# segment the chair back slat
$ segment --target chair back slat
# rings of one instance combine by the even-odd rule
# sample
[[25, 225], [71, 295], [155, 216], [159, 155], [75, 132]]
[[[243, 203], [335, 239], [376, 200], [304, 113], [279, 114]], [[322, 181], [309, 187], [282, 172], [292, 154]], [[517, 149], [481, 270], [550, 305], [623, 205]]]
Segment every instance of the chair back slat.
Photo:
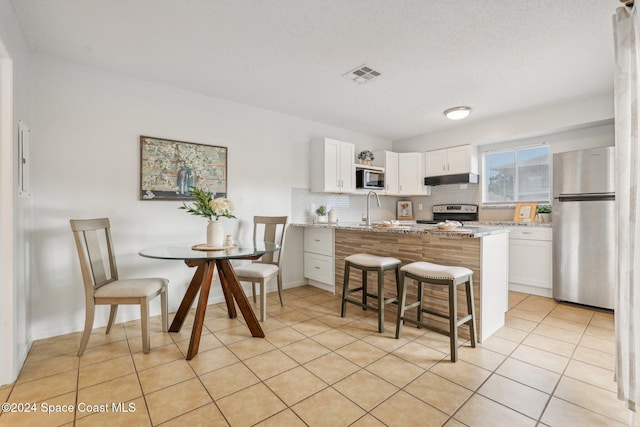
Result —
[[110, 227], [109, 221], [106, 217], [101, 219], [81, 220], [70, 220], [71, 226], [73, 231], [80, 262], [86, 292], [90, 292], [92, 294], [95, 290], [108, 283], [118, 280], [117, 268], [111, 242]]
[[105, 261], [103, 258], [102, 251], [98, 239], [98, 235], [96, 230], [88, 230], [83, 232], [84, 234], [84, 239], [89, 262], [90, 263], [92, 276], [95, 287], [98, 287], [106, 282], [108, 278], [105, 268]]
[[[254, 240], [262, 240], [266, 242], [276, 243], [282, 248], [283, 246], [288, 216], [282, 216], [271, 217], [265, 216], [254, 216]], [[280, 262], [282, 249], [275, 253], [268, 253], [263, 255], [258, 262], [279, 265]], [[260, 231], [262, 231], [262, 237], [260, 237]]]

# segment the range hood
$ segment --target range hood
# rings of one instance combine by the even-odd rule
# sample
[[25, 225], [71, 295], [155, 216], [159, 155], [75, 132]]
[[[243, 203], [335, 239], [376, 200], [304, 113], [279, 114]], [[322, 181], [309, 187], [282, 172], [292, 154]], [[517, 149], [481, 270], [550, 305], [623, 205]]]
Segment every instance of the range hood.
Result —
[[427, 177], [424, 178], [424, 185], [432, 186], [450, 184], [457, 184], [472, 183], [477, 184], [479, 181], [479, 175], [472, 173], [467, 173], [463, 174], [458, 174], [437, 176]]

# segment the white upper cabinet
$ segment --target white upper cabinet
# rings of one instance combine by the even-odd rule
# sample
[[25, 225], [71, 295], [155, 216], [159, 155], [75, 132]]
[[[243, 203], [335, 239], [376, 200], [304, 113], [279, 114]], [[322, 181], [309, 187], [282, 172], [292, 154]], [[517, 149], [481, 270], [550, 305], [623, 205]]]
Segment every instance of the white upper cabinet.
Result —
[[310, 159], [311, 163], [311, 192], [319, 192], [349, 193], [355, 191], [355, 144], [328, 138], [311, 141]]
[[441, 150], [429, 151], [425, 153], [425, 176], [438, 176], [446, 174], [447, 161], [446, 148]]
[[385, 173], [385, 195], [426, 195], [430, 194], [430, 188], [423, 185], [424, 172], [423, 171], [423, 153], [397, 153], [389, 151], [376, 151], [374, 163], [378, 166], [384, 167]]
[[386, 151], [378, 151], [374, 153], [375, 158], [374, 165], [383, 167], [385, 171], [385, 187], [384, 194], [393, 195], [397, 195], [399, 190], [398, 175], [398, 153], [384, 150]]
[[470, 173], [477, 173], [477, 151], [470, 145], [461, 146], [444, 149], [429, 151], [425, 153], [425, 176], [436, 176], [457, 174]]
[[423, 184], [423, 153], [398, 153], [398, 194], [403, 195], [418, 195], [425, 194], [425, 187]]

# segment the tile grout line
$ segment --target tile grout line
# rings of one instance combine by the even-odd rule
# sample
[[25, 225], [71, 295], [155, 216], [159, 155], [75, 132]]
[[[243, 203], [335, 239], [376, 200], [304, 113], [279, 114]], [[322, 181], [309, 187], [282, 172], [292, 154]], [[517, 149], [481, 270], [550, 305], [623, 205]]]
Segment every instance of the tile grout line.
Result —
[[[537, 421], [538, 425], [542, 423], [542, 419], [561, 381], [564, 376], [568, 366], [573, 357], [578, 346], [580, 341], [584, 335], [587, 327], [593, 317], [592, 313], [589, 321], [582, 332], [571, 354], [568, 358], [567, 364], [566, 364], [555, 385], [549, 396], [541, 414], [540, 415]], [[547, 315], [545, 319], [549, 316]]]
[[[452, 419], [460, 422], [455, 416], [465, 405], [468, 402], [473, 398], [476, 394], [492, 401], [508, 409], [516, 412], [528, 418], [533, 420], [532, 418], [518, 411], [503, 404], [480, 394], [478, 392], [482, 387], [494, 374], [501, 376], [495, 372], [509, 359], [510, 355], [514, 353], [517, 348], [523, 343], [524, 339], [518, 343], [518, 344], [504, 359], [478, 387], [474, 390], [472, 390], [472, 394], [457, 408], [447, 421], [448, 422]], [[509, 307], [506, 313], [507, 313], [530, 297], [527, 296], [520, 301], [512, 307]], [[527, 332], [527, 336], [531, 333]]]
[[[447, 356], [447, 352], [442, 358], [434, 362], [429, 368], [425, 368], [411, 361], [395, 355], [407, 363], [420, 368], [423, 371], [417, 376], [401, 387], [395, 385], [388, 380], [369, 370], [367, 368], [382, 359], [390, 355], [394, 355], [394, 352], [410, 344], [414, 343], [420, 346], [437, 351], [441, 351], [419, 341], [426, 333], [406, 338], [406, 342], [399, 346], [389, 350], [389, 346], [380, 347], [376, 344], [365, 341], [369, 337], [380, 335], [373, 332], [369, 332], [365, 335], [358, 334], [358, 336], [343, 332], [354, 340], [338, 346], [332, 345], [329, 347], [318, 340], [319, 336], [328, 331], [340, 331], [341, 326], [347, 325], [358, 322], [363, 323], [359, 326], [374, 325], [376, 319], [372, 319], [372, 315], [368, 313], [364, 316], [353, 319], [343, 324], [339, 324], [334, 322], [326, 323], [323, 321], [323, 317], [336, 314], [330, 309], [335, 308], [335, 301], [339, 298], [335, 296], [320, 303], [307, 303], [303, 306], [292, 307], [290, 311], [305, 315], [309, 315], [308, 309], [314, 305], [323, 306], [323, 309], [312, 310], [312, 314], [309, 318], [289, 323], [278, 321], [281, 325], [272, 331], [276, 331], [281, 329], [288, 328], [301, 334], [303, 338], [282, 346], [269, 342], [274, 348], [261, 353], [256, 354], [246, 358], [240, 358], [240, 353], [236, 353], [227, 346], [250, 339], [246, 338], [226, 344], [219, 339], [221, 348], [225, 348], [233, 354], [253, 375], [257, 377], [249, 367], [246, 362], [248, 360], [266, 353], [277, 350], [290, 358], [287, 353], [281, 349], [300, 341], [307, 340], [327, 349], [328, 353], [313, 358], [307, 361], [303, 364], [294, 359], [296, 366], [265, 379], [258, 377], [258, 381], [265, 386], [284, 404], [285, 408], [280, 411], [269, 416], [258, 422], [258, 424], [278, 415], [285, 411], [290, 410], [299, 419], [306, 424], [294, 410], [282, 400], [283, 399], [264, 382], [269, 379], [282, 374], [298, 367], [302, 367], [306, 371], [326, 385], [323, 389], [308, 396], [295, 403], [296, 404], [305, 400], [314, 395], [330, 388], [344, 398], [364, 411], [364, 414], [358, 418], [354, 423], [369, 415], [374, 419], [379, 420], [371, 412], [402, 391], [416, 398], [425, 404], [448, 416], [445, 422], [450, 422], [455, 416], [474, 395], [482, 395], [478, 392], [489, 379], [495, 375], [502, 376], [496, 372], [511, 356], [520, 346], [525, 345], [524, 342], [528, 337], [534, 335], [552, 339], [555, 338], [538, 334], [534, 332], [537, 326], [541, 325], [544, 320], [549, 317], [557, 305], [557, 303], [541, 320], [536, 322], [536, 327], [528, 331], [522, 331], [526, 333], [523, 339], [514, 343], [518, 344], [507, 354], [500, 353], [488, 348], [486, 350], [502, 355], [503, 359], [495, 368], [491, 369], [488, 377], [474, 390], [466, 389], [471, 391], [471, 395], [450, 415], [425, 401], [420, 397], [410, 393], [405, 389], [416, 381], [427, 372], [449, 381], [449, 379], [440, 375], [432, 370], [434, 366], [438, 366]], [[352, 372], [332, 383], [329, 383], [309, 369], [306, 364], [325, 356], [331, 354], [344, 358], [338, 351], [346, 346], [359, 342], [371, 346], [383, 352], [382, 356], [362, 366], [356, 364], [357, 368], [355, 372]], [[369, 410], [365, 409], [335, 388], [335, 385], [344, 380], [363, 371], [368, 373], [385, 382], [391, 385], [397, 389], [375, 406]], [[587, 334], [587, 330], [595, 318], [595, 313], [591, 313], [586, 327], [584, 327], [569, 357], [567, 357], [567, 363], [560, 374], [557, 382], [536, 422], [539, 424], [547, 409], [553, 395], [556, 391], [560, 381], [564, 377], [570, 363], [578, 348], [581, 339]], [[134, 368], [143, 399], [147, 408], [147, 416], [151, 423], [150, 408], [147, 401], [147, 395], [142, 387], [140, 372], [137, 367], [131, 351], [131, 343], [127, 334], [127, 329], [123, 326], [125, 338], [127, 341], [128, 352]], [[307, 322], [315, 320], [328, 328], [319, 332], [309, 331], [302, 333], [293, 326]], [[197, 377], [199, 382], [205, 389], [209, 397], [225, 420], [225, 421], [230, 422], [222, 412], [206, 387], [205, 387], [200, 375], [196, 373], [194, 367], [189, 364], [191, 372]], [[76, 406], [79, 398], [80, 387], [80, 378], [81, 364], [79, 360], [76, 376], [76, 388], [75, 392]], [[206, 405], [203, 405], [164, 421], [163, 423], [170, 421], [194, 411]], [[166, 345], [174, 345], [183, 356], [185, 356], [174, 337], [170, 335], [172, 342]], [[308, 295], [306, 294], [294, 299], [308, 298], [312, 298], [321, 294], [312, 292]], [[508, 310], [518, 307], [532, 296], [527, 296]], [[14, 393], [16, 382], [14, 382], [8, 395], [7, 400]], [[521, 412], [515, 410], [492, 399], [488, 399], [509, 409], [521, 414]], [[473, 362], [469, 362], [465, 362], [482, 369], [487, 369]], [[189, 380], [188, 379], [154, 391], [158, 391]], [[512, 380], [518, 383], [536, 390], [536, 388], [518, 381]], [[175, 361], [167, 361], [147, 369], [149, 369]], [[226, 396], [230, 396], [247, 388], [247, 386]], [[216, 333], [206, 327], [213, 337], [216, 337]], [[114, 343], [105, 343], [96, 347], [108, 346]], [[611, 419], [611, 418], [598, 412], [594, 412], [597, 414]], [[74, 425], [77, 420], [77, 414], [74, 414]], [[460, 346], [461, 348], [468, 341], [464, 341]], [[278, 316], [272, 316], [274, 320], [278, 320]], [[584, 363], [593, 366], [590, 362], [582, 362]], [[550, 350], [550, 353], [561, 355]], [[514, 342], [508, 339], [502, 338], [507, 341]], [[549, 351], [542, 348], [539, 349], [543, 351]], [[451, 381], [455, 384], [458, 385], [455, 381]], [[591, 412], [588, 408], [583, 408]], [[229, 329], [227, 328], [217, 332]], [[562, 340], [557, 341], [567, 342]], [[540, 369], [547, 369], [540, 367]]]
[[[548, 405], [553, 397], [586, 410], [604, 417], [616, 422], [621, 422], [605, 414], [584, 407], [575, 403], [556, 396], [554, 395], [561, 380], [565, 377], [565, 373], [568, 367], [570, 361], [573, 360], [573, 356], [579, 345], [580, 340], [586, 335], [588, 335], [586, 332], [590, 324], [595, 316], [595, 311], [594, 311], [580, 336], [580, 338], [573, 351], [566, 366], [565, 367], [551, 395], [549, 400], [545, 406], [545, 412], [548, 406]], [[598, 388], [602, 390], [607, 390], [595, 385], [567, 376], [566, 377], [592, 386]]]

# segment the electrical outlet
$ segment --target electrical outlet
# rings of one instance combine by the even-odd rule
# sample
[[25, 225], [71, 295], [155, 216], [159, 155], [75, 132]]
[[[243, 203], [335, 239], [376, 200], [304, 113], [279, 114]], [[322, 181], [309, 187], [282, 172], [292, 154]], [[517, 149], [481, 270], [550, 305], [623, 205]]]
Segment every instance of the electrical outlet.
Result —
[[424, 204], [420, 203], [418, 205], [418, 210], [421, 211], [423, 210], [423, 205]]
[[462, 189], [466, 189], [468, 188], [468, 184], [460, 184], [459, 188]]
[[310, 207], [310, 211], [313, 213], [315, 213], [316, 209], [316, 204], [314, 203], [312, 203]]

